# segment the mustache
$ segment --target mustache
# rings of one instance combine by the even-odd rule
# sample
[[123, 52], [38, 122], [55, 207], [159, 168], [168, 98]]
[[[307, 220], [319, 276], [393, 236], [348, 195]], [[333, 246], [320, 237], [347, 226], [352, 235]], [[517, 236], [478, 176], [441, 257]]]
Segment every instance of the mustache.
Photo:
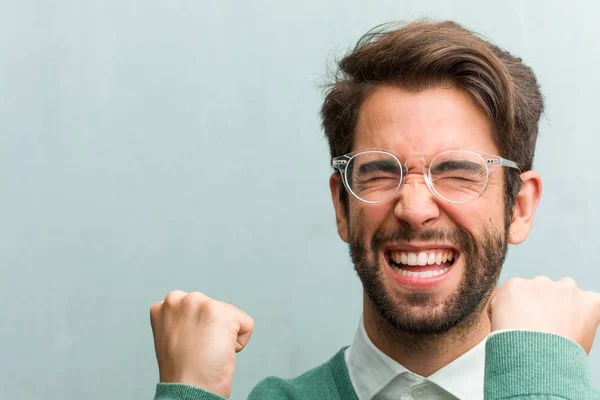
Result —
[[392, 242], [414, 242], [414, 241], [445, 244], [451, 244], [464, 251], [468, 252], [473, 250], [475, 241], [469, 233], [460, 228], [450, 230], [438, 229], [431, 229], [418, 232], [411, 229], [403, 228], [391, 230], [378, 229], [373, 235], [371, 241], [371, 248], [376, 253], [384, 244]]

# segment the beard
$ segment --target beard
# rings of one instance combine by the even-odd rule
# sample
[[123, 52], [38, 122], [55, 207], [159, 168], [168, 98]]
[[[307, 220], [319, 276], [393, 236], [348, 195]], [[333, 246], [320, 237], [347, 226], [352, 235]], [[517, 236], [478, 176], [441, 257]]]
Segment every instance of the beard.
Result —
[[[369, 244], [365, 244], [364, 227], [360, 223], [356, 230], [349, 229], [349, 248], [351, 257], [366, 294], [374, 309], [387, 324], [392, 331], [420, 336], [428, 336], [444, 334], [459, 326], [468, 327], [470, 322], [474, 322], [486, 303], [497, 283], [507, 250], [507, 236], [496, 229], [484, 229], [478, 241], [461, 228], [450, 230], [433, 229], [417, 233], [408, 229], [398, 229], [392, 232], [380, 229], [375, 232]], [[463, 275], [458, 286], [451, 295], [442, 300], [433, 292], [414, 291], [410, 293], [394, 291], [386, 287], [383, 275], [385, 266], [378, 259], [378, 255], [383, 245], [392, 242], [408, 242], [417, 240], [421, 242], [453, 244], [464, 257], [465, 266]]]

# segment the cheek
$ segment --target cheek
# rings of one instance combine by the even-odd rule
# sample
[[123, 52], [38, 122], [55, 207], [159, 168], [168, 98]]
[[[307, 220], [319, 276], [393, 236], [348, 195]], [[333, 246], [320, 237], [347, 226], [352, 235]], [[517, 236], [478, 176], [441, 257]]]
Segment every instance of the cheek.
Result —
[[503, 232], [505, 229], [504, 223], [505, 219], [504, 184], [497, 183], [496, 184], [490, 185], [484, 194], [480, 199], [481, 204], [477, 205], [477, 209], [482, 208], [481, 212], [482, 218], [486, 216], [486, 223], [492, 223], [499, 231]]
[[372, 232], [376, 230], [381, 226], [385, 224], [385, 221], [393, 216], [393, 206], [390, 206], [391, 202], [390, 204], [370, 205], [357, 205], [355, 204], [351, 205], [351, 213], [350, 221], [352, 226], [356, 228], [359, 224], [364, 229], [366, 233]]
[[482, 226], [494, 227], [496, 231], [504, 232], [504, 215], [505, 211], [504, 198], [504, 186], [501, 173], [491, 178], [483, 194], [476, 200], [471, 203], [460, 205], [447, 205], [446, 210], [451, 218], [471, 232], [479, 231]]
[[495, 198], [489, 199], [481, 197], [472, 203], [457, 205], [448, 205], [443, 208], [446, 214], [458, 225], [476, 237], [482, 226], [493, 227], [492, 230], [500, 231], [504, 231], [504, 205], [503, 200], [499, 200]]

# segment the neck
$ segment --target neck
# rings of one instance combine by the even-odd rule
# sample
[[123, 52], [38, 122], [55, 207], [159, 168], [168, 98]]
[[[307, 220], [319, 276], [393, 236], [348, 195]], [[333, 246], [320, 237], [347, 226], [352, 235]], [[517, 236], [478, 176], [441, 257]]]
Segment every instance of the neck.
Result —
[[398, 331], [385, 320], [371, 307], [368, 299], [365, 294], [363, 313], [364, 326], [369, 338], [377, 348], [412, 372], [424, 377], [429, 376], [458, 358], [481, 342], [489, 334], [491, 329], [490, 322], [484, 307], [473, 314], [459, 325], [442, 334], [436, 335], [416, 335]]

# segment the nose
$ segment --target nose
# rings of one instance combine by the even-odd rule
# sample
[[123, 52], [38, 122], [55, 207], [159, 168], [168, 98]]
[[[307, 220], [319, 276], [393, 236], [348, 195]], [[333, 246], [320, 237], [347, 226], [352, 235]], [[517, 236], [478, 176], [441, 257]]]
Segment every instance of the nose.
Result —
[[421, 173], [411, 173], [405, 177], [404, 183], [398, 195], [398, 199], [394, 211], [396, 217], [415, 231], [420, 231], [430, 226], [437, 220], [440, 215], [440, 210], [434, 194], [430, 190], [425, 180], [425, 176]]

